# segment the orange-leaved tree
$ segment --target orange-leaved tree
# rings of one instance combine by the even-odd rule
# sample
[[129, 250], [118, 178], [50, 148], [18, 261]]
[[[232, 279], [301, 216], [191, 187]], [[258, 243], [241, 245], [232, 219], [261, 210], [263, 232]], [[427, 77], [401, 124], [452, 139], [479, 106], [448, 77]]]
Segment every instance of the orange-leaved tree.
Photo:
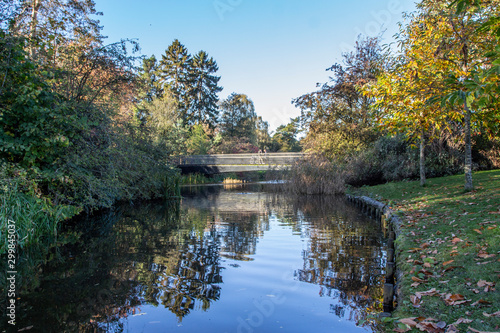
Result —
[[446, 118], [451, 115], [438, 105], [428, 103], [429, 98], [443, 89], [443, 69], [447, 66], [446, 62], [438, 59], [430, 60], [439, 41], [442, 22], [430, 19], [426, 16], [417, 14], [407, 15], [410, 20], [409, 24], [402, 26], [397, 38], [399, 48], [398, 54], [387, 59], [387, 69], [379, 74], [376, 81], [363, 87], [363, 93], [375, 99], [374, 106], [376, 118], [380, 126], [392, 133], [404, 133], [409, 140], [418, 140], [420, 144], [420, 182], [423, 187], [426, 183], [425, 166], [425, 153], [426, 137], [432, 137], [436, 130], [439, 130], [446, 125]]

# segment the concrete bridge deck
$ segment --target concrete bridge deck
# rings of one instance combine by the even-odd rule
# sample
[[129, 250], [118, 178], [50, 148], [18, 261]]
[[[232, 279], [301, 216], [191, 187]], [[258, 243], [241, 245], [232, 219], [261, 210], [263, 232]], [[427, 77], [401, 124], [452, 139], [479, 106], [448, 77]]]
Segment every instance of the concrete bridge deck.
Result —
[[196, 172], [208, 174], [214, 174], [232, 172], [257, 171], [275, 169], [285, 169], [289, 167], [296, 161], [304, 156], [304, 153], [275, 153], [257, 154], [224, 154], [202, 155], [180, 156], [177, 161], [177, 166], [181, 169], [183, 173], [191, 173]]

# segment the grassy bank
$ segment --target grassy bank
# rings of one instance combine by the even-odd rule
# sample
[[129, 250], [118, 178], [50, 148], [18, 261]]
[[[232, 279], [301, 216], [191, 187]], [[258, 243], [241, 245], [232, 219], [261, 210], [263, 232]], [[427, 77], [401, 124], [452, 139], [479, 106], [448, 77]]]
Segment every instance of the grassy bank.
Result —
[[500, 293], [498, 293], [500, 272], [500, 170], [480, 172], [474, 174], [475, 190], [467, 193], [463, 191], [464, 177], [460, 175], [440, 178], [430, 179], [426, 187], [420, 187], [418, 182], [401, 182], [362, 188], [364, 193], [379, 201], [389, 204], [393, 210], [400, 212], [405, 222], [397, 241], [397, 265], [405, 274], [400, 282], [404, 295], [393, 315], [392, 325], [386, 327], [387, 331], [406, 332], [414, 331], [443, 332], [500, 332]]

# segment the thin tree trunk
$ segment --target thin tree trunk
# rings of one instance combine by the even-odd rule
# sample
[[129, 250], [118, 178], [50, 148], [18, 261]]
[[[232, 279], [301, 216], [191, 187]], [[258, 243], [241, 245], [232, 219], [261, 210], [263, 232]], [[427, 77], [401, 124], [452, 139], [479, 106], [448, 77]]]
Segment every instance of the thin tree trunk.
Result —
[[32, 12], [31, 16], [30, 37], [31, 39], [30, 44], [31, 42], [30, 49], [30, 55], [31, 59], [34, 59], [36, 55], [35, 50], [34, 44], [36, 36], [37, 31], [38, 19], [37, 21], [38, 12], [40, 5], [40, 0], [33, 0]]
[[422, 126], [421, 132], [420, 145], [420, 186], [425, 186], [426, 184], [425, 155], [425, 131]]
[[471, 149], [472, 151], [471, 136], [471, 111], [466, 102], [465, 101], [464, 105], [466, 113], [465, 114], [465, 165], [464, 169], [465, 173], [465, 191], [472, 191], [474, 187], [473, 188], [472, 169], [472, 156]]

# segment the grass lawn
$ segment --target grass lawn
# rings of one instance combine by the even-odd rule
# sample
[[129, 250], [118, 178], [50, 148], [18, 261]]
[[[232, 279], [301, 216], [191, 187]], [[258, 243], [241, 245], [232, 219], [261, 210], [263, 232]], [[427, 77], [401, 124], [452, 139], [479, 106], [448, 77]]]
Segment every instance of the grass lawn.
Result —
[[386, 327], [386, 331], [407, 332], [500, 332], [500, 235], [500, 170], [474, 173], [474, 191], [468, 193], [463, 191], [464, 175], [430, 179], [426, 187], [420, 187], [418, 182], [401, 182], [361, 188], [363, 194], [390, 205], [393, 210], [400, 213], [404, 222], [401, 234], [396, 241], [397, 251], [397, 267], [405, 273], [403, 279], [400, 283], [404, 296]]

